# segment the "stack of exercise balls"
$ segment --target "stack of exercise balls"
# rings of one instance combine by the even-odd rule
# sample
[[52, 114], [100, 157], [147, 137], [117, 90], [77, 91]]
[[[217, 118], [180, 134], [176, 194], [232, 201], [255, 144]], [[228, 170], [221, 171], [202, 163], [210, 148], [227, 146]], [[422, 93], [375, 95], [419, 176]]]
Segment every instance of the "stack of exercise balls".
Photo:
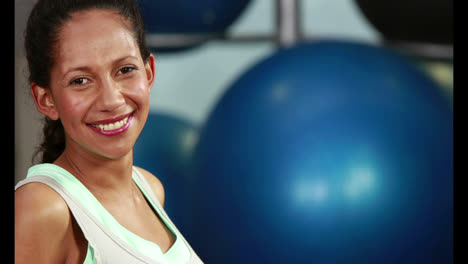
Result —
[[[387, 263], [453, 263], [453, 116], [451, 100], [434, 80], [409, 58], [391, 49], [364, 44], [330, 40], [302, 43], [276, 52], [245, 71], [226, 91], [216, 104], [201, 129], [186, 120], [160, 113], [150, 113], [147, 123], [134, 148], [134, 163], [152, 172], [163, 182], [166, 190], [166, 211], [205, 263], [317, 263], [326, 264], [357, 263], [364, 264]], [[181, 1], [147, 1], [139, 1], [148, 34], [222, 34], [240, 15], [250, 1]], [[434, 14], [451, 14], [451, 6], [438, 7], [443, 1], [432, 1], [429, 9], [417, 0], [421, 8], [407, 8], [402, 1], [393, 2], [383, 9], [380, 2], [355, 0], [363, 13], [388, 41], [399, 41], [450, 44], [452, 39], [451, 31], [445, 30], [450, 23]], [[156, 51], [173, 51], [179, 48], [159, 46]], [[201, 43], [191, 42], [181, 48], [188, 48]], [[405, 10], [390, 12], [392, 17], [384, 16], [387, 10]]]
[[453, 115], [450, 105], [438, 85], [407, 58], [392, 50], [363, 44], [334, 41], [322, 41], [302, 44], [277, 52], [246, 71], [224, 94], [214, 108], [201, 132], [194, 154], [196, 169], [190, 227], [186, 235], [195, 250], [206, 263], [450, 263], [453, 259]]

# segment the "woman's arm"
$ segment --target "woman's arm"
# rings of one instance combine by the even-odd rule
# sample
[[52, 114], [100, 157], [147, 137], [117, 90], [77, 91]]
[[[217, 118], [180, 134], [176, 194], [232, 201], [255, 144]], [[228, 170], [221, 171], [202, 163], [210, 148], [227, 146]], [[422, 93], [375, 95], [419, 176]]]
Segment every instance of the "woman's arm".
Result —
[[72, 218], [71, 214], [64, 200], [51, 188], [41, 183], [29, 183], [19, 188], [15, 193], [15, 263], [19, 264], [26, 263], [34, 263], [38, 264], [47, 263], [66, 263], [71, 239], [73, 237]]

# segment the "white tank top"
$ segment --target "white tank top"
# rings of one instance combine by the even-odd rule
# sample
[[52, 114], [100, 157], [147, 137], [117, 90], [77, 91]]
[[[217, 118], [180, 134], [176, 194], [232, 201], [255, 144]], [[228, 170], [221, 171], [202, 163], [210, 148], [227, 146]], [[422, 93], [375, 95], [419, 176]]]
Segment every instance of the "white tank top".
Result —
[[198, 264], [203, 263], [193, 250], [185, 239], [172, 222], [162, 207], [143, 175], [134, 167], [132, 178], [159, 217], [175, 237], [175, 242], [167, 252], [163, 254], [159, 246], [136, 235], [120, 225], [114, 217], [107, 211], [84, 185], [70, 173], [64, 169], [53, 164], [39, 164], [30, 168], [26, 179], [20, 182], [15, 186], [15, 190], [30, 182], [39, 182], [47, 185], [53, 189], [64, 199], [88, 242], [88, 251], [84, 264], [144, 264]]

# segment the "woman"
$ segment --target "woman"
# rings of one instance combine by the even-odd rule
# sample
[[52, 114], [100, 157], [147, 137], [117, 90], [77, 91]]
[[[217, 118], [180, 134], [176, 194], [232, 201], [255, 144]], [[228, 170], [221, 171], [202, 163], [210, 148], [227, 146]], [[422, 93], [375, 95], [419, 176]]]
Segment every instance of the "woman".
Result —
[[15, 198], [15, 258], [17, 263], [202, 263], [198, 257], [164, 212], [164, 190], [160, 181], [149, 172], [133, 166], [132, 148], [144, 126], [149, 112], [149, 97], [155, 76], [155, 60], [146, 47], [143, 24], [138, 10], [132, 0], [39, 0], [32, 10], [26, 29], [25, 44], [30, 76], [31, 92], [38, 110], [45, 115], [44, 140], [41, 146], [42, 164], [31, 167], [25, 180], [16, 185]]

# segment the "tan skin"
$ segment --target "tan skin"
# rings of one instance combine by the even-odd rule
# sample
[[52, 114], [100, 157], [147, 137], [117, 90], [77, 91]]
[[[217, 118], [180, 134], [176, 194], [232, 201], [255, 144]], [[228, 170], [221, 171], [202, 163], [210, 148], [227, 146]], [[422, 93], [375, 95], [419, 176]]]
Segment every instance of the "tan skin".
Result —
[[[31, 90], [38, 110], [49, 118], [62, 121], [66, 136], [66, 147], [64, 152], [54, 163], [70, 172], [81, 181], [121, 225], [137, 235], [158, 245], [164, 253], [174, 244], [174, 238], [148, 204], [140, 191], [132, 180], [133, 146], [145, 123], [149, 112], [149, 96], [155, 75], [155, 63], [153, 55], [145, 62], [141, 57], [138, 46], [125, 21], [116, 13], [106, 10], [88, 10], [73, 14], [71, 19], [64, 24], [59, 33], [59, 42], [55, 50], [56, 60], [51, 72], [51, 87], [41, 87], [35, 83], [31, 83]], [[88, 243], [64, 201], [54, 190], [41, 183], [30, 183], [18, 189], [15, 193], [15, 263], [83, 263], [87, 252]], [[104, 120], [120, 116], [131, 112], [134, 118], [128, 130], [116, 136], [107, 137], [92, 130], [89, 125]], [[160, 203], [164, 205], [164, 190], [160, 181], [150, 173], [138, 167], [150, 184]]]

